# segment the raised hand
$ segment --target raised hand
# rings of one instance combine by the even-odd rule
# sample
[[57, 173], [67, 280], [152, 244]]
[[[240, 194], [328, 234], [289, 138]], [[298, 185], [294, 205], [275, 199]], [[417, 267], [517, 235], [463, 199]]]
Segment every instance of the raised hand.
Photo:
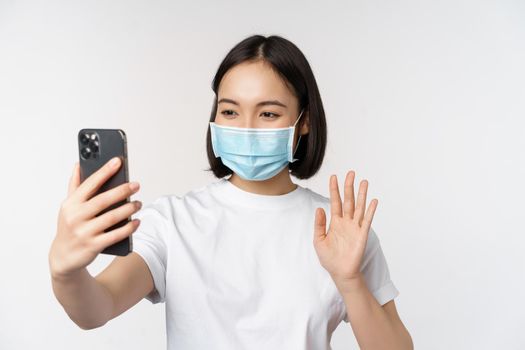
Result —
[[360, 267], [366, 246], [370, 226], [378, 203], [378, 199], [373, 199], [365, 213], [368, 181], [363, 179], [360, 183], [357, 204], [354, 199], [354, 185], [355, 171], [349, 171], [346, 176], [344, 188], [344, 204], [341, 203], [337, 179], [335, 175], [331, 175], [329, 184], [331, 204], [331, 217], [327, 233], [326, 228], [326, 215], [324, 209], [318, 207], [315, 214], [314, 235], [313, 244], [321, 264], [330, 274], [336, 283], [343, 283], [357, 279], [360, 275]]

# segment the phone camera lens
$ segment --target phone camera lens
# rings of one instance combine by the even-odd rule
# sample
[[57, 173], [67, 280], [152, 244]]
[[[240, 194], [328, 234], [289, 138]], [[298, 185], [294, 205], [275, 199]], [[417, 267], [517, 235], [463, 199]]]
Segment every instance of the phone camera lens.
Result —
[[99, 148], [99, 144], [98, 141], [92, 141], [90, 144], [90, 148], [93, 152], [97, 152]]
[[89, 147], [83, 147], [81, 150], [81, 154], [84, 159], [86, 159], [90, 158], [91, 154], [91, 151]]
[[83, 133], [80, 138], [81, 143], [85, 145], [87, 145], [89, 141], [90, 137], [89, 134], [85, 133]]

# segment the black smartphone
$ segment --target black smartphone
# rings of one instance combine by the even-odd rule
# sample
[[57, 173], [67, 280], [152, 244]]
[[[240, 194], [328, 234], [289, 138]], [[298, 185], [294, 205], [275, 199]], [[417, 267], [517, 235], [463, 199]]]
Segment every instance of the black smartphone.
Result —
[[[83, 181], [114, 157], [120, 157], [122, 161], [118, 171], [101, 186], [93, 196], [111, 189], [129, 181], [128, 168], [127, 145], [126, 135], [122, 129], [101, 129], [93, 128], [91, 129], [81, 129], [78, 133], [78, 142], [80, 173], [80, 180]], [[132, 251], [132, 234], [126, 238], [116, 243], [105, 248], [101, 253], [105, 254], [114, 255], [125, 256]], [[95, 216], [101, 215], [130, 201], [129, 197], [106, 208]], [[116, 229], [128, 223], [132, 219], [129, 217], [104, 230], [106, 232]]]

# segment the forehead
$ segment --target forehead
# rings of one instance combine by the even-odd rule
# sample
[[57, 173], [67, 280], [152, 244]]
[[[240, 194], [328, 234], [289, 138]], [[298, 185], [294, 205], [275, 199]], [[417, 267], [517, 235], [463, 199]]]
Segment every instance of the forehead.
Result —
[[260, 60], [255, 62], [244, 62], [233, 67], [224, 75], [219, 86], [218, 92], [219, 98], [229, 98], [237, 101], [241, 104], [255, 104], [261, 100], [272, 99], [277, 99], [289, 106], [295, 102], [296, 98], [283, 79], [272, 69], [270, 65]]

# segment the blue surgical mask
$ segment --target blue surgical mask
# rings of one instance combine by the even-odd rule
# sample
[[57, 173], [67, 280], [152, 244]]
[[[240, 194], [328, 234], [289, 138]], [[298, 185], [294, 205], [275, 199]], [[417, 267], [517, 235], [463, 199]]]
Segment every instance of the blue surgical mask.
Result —
[[285, 168], [289, 162], [294, 162], [299, 159], [293, 158], [301, 137], [300, 134], [295, 150], [292, 149], [296, 125], [303, 113], [304, 109], [300, 114], [293, 126], [281, 128], [243, 128], [219, 125], [214, 122], [210, 122], [210, 126], [212, 146], [215, 157], [220, 157], [224, 165], [225, 165], [242, 178], [248, 180], [262, 181], [273, 177]]

